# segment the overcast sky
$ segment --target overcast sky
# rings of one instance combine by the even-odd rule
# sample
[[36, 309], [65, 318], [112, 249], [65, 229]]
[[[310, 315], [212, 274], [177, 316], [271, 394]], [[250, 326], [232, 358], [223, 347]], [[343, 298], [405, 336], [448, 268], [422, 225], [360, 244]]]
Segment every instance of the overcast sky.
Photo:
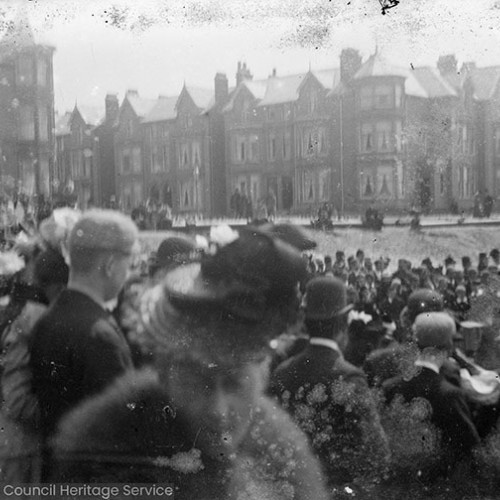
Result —
[[178, 95], [185, 80], [188, 85], [212, 88], [215, 72], [227, 73], [230, 85], [234, 85], [237, 61], [245, 61], [256, 78], [266, 78], [276, 67], [278, 75], [306, 72], [310, 65], [314, 69], [337, 67], [339, 53], [343, 47], [356, 47], [365, 59], [377, 48], [390, 59], [405, 66], [434, 65], [440, 54], [455, 53], [459, 62], [475, 60], [479, 66], [500, 64], [500, 0], [402, 0], [383, 17], [379, 0], [81, 0], [0, 0], [0, 29], [22, 7], [28, 16], [38, 41], [51, 44], [56, 48], [54, 59], [56, 109], [60, 111], [71, 110], [75, 102], [90, 105], [102, 105], [107, 92], [118, 93], [121, 100], [126, 89], [137, 89], [142, 96]]

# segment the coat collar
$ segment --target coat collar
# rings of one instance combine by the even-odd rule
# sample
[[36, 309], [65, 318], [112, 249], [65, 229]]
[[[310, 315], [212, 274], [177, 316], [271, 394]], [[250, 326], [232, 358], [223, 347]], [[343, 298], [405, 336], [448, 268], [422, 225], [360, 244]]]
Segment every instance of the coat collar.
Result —
[[333, 340], [320, 337], [311, 337], [309, 343], [313, 346], [319, 346], [326, 347], [340, 354], [341, 354], [341, 351], [337, 343]]

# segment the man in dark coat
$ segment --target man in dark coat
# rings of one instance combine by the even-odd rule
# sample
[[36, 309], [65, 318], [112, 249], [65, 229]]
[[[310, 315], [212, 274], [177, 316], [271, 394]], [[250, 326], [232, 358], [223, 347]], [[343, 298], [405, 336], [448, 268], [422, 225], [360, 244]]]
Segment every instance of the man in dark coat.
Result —
[[[470, 457], [471, 450], [479, 443], [479, 437], [473, 422], [462, 390], [448, 381], [442, 373], [442, 368], [452, 351], [453, 347], [453, 337], [456, 332], [455, 322], [449, 315], [443, 312], [431, 312], [420, 314], [414, 322], [415, 340], [420, 351], [415, 363], [416, 370], [411, 378], [400, 376], [387, 381], [382, 385], [388, 402], [392, 401], [397, 395], [401, 395], [406, 403], [410, 403], [417, 399], [427, 400], [430, 406], [426, 415], [428, 422], [436, 427], [440, 434], [440, 472], [447, 473], [461, 460]], [[439, 472], [434, 469], [433, 474]]]
[[317, 277], [310, 281], [306, 288], [306, 325], [310, 338], [308, 347], [301, 353], [280, 365], [272, 376], [270, 390], [309, 437], [314, 451], [322, 463], [327, 478], [332, 486], [337, 486], [357, 480], [370, 480], [381, 474], [387, 464], [388, 448], [384, 432], [363, 372], [345, 360], [339, 347], [346, 329], [346, 316], [352, 305], [347, 306], [345, 286], [339, 279], [328, 277]]
[[63, 291], [48, 311], [34, 327], [31, 349], [31, 365], [33, 373], [33, 389], [40, 403], [42, 436], [47, 439], [52, 435], [60, 418], [84, 399], [101, 391], [118, 376], [131, 367], [131, 352], [123, 334], [105, 307], [105, 303], [117, 297], [126, 278], [131, 261], [132, 250], [137, 238], [137, 230], [132, 221], [120, 213], [106, 210], [88, 211], [75, 225], [69, 238], [70, 272], [67, 290]]

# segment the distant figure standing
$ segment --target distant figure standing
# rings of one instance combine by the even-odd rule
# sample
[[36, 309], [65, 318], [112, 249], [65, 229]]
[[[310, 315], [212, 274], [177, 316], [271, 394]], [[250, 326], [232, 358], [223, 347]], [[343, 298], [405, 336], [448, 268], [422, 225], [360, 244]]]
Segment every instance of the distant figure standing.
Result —
[[276, 215], [277, 205], [277, 201], [276, 196], [274, 191], [271, 187], [268, 192], [268, 194], [266, 198], [266, 205], [268, 217], [271, 221], [275, 219]]
[[490, 194], [486, 190], [486, 195], [485, 195], [483, 204], [484, 208], [484, 216], [488, 218], [490, 217], [492, 212], [494, 201]]
[[231, 214], [234, 218], [239, 216], [240, 202], [240, 198], [241, 198], [238, 187], [236, 188], [233, 194], [230, 199], [230, 208]]

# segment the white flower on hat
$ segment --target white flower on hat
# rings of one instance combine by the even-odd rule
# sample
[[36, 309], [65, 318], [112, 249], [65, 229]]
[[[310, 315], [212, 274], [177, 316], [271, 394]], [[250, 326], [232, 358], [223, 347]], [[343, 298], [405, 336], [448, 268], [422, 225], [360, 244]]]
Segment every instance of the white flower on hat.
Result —
[[238, 231], [234, 230], [228, 225], [220, 225], [218, 226], [212, 226], [210, 230], [210, 234], [209, 238], [211, 243], [216, 245], [220, 247], [226, 246], [234, 241], [240, 237]]
[[365, 324], [367, 324], [372, 321], [373, 317], [371, 315], [367, 314], [363, 311], [361, 311], [351, 310], [348, 315], [347, 320], [348, 325], [352, 323], [351, 322], [356, 320], [361, 321]]
[[11, 276], [25, 267], [25, 261], [14, 251], [9, 251], [0, 253], [0, 276]]

